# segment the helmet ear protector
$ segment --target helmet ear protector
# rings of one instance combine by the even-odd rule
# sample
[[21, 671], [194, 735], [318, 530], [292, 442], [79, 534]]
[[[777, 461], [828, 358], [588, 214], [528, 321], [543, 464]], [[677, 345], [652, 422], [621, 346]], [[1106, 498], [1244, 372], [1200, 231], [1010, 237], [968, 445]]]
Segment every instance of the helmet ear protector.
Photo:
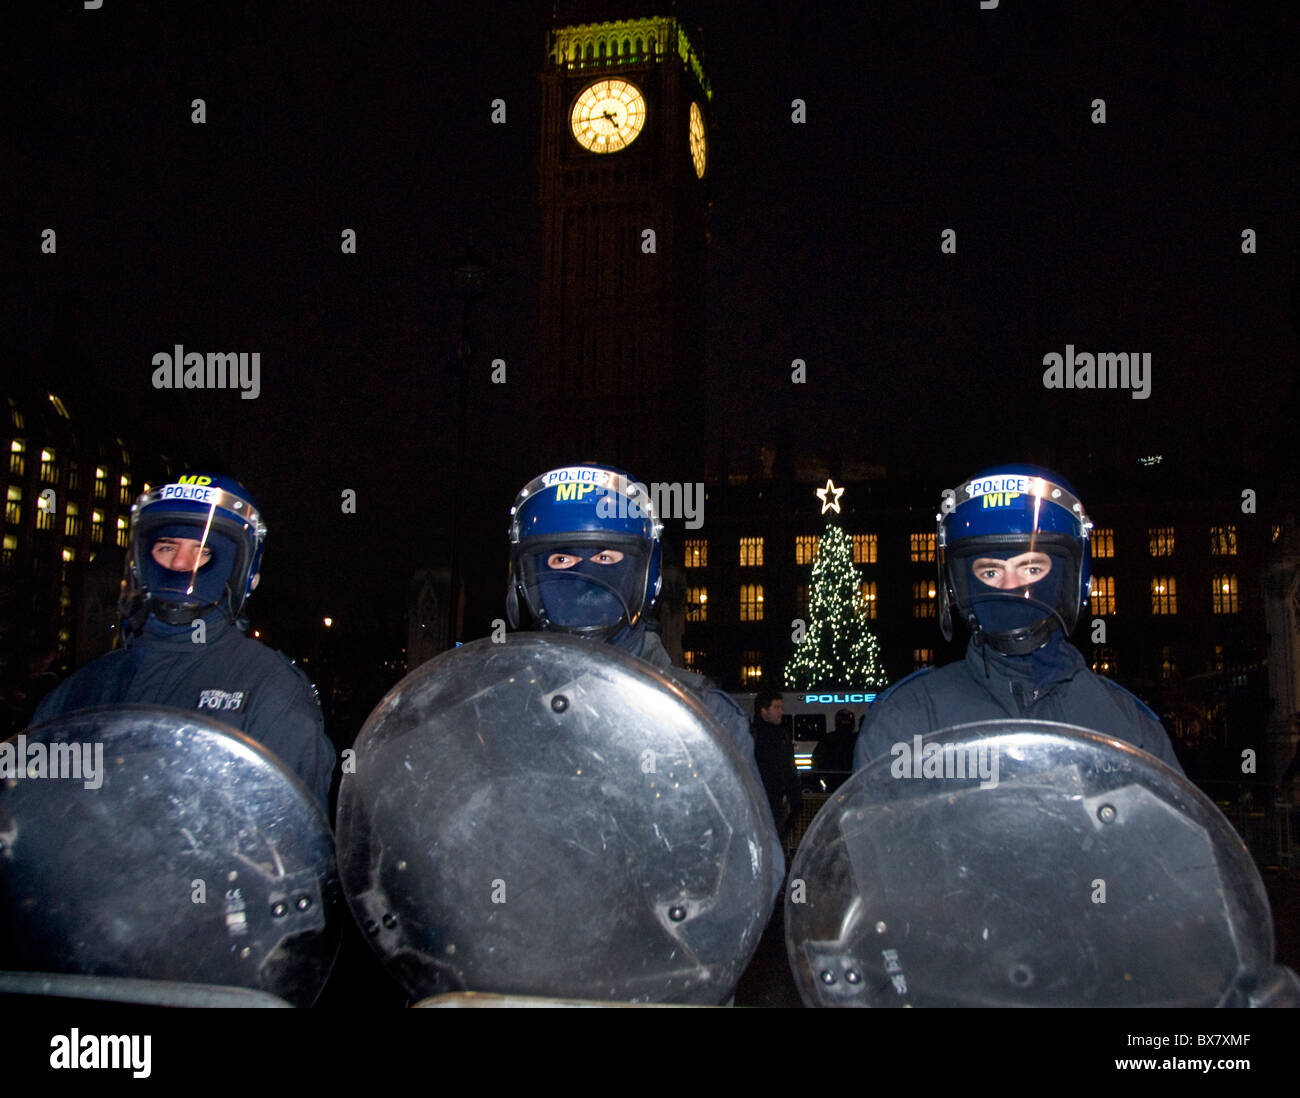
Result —
[[[132, 507], [130, 542], [121, 600], [122, 615], [137, 629], [148, 612], [171, 624], [188, 623], [217, 606], [234, 622], [260, 579], [260, 569], [267, 528], [249, 493], [236, 481], [220, 474], [188, 474], [142, 494]], [[185, 583], [162, 589], [155, 578], [164, 572], [152, 557], [153, 545], [158, 538], [191, 536], [209, 551], [225, 573], [219, 590], [211, 590], [213, 582], [203, 575], [198, 562]]]
[[[658, 597], [662, 582], [662, 530], [646, 487], [617, 469], [592, 464], [555, 469], [533, 479], [519, 492], [512, 507], [509, 534], [511, 549], [506, 611], [511, 627], [519, 628], [525, 606], [537, 627], [605, 639], [634, 626]], [[617, 561], [601, 561], [602, 551], [620, 555]]]
[[[1072, 489], [1057, 475], [1031, 466], [1010, 466], [989, 470], [943, 493], [936, 521], [940, 629], [947, 640], [952, 638], [952, 618], [957, 615], [970, 629], [975, 640], [1008, 654], [1025, 655], [1044, 645], [1058, 628], [1067, 637], [1076, 625], [1091, 590], [1089, 535], [1093, 525]], [[1010, 560], [1026, 554], [1038, 555], [1044, 575], [1015, 588], [980, 583], [972, 568], [978, 559]]]

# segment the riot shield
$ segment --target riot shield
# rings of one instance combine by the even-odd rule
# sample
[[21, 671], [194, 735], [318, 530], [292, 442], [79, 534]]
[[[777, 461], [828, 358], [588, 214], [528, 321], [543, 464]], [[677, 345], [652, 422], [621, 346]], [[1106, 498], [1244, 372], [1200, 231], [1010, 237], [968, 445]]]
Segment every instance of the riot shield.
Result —
[[83, 710], [31, 728], [0, 745], [0, 969], [256, 989], [300, 1006], [314, 1002], [329, 975], [339, 943], [338, 889], [331, 832], [312, 795], [273, 755], [240, 732], [196, 713], [159, 707], [125, 705]]
[[963, 724], [900, 744], [856, 774], [821, 808], [794, 858], [785, 908], [787, 951], [801, 996], [809, 1006], [1155, 1006], [1294, 1005], [1297, 977], [1274, 963], [1272, 920], [1263, 884], [1245, 846], [1213, 803], [1190, 782], [1145, 752], [1078, 727], [1050, 722], [1007, 720]]
[[380, 702], [356, 740], [355, 773], [345, 767], [337, 816], [340, 874], [352, 912], [381, 961], [414, 1000], [458, 990], [610, 1001], [720, 1003], [729, 997], [769, 918], [770, 851], [762, 839], [763, 791], [705, 707], [647, 664], [605, 645], [548, 634], [515, 634], [502, 643], [481, 640], [443, 654], [411, 673]]

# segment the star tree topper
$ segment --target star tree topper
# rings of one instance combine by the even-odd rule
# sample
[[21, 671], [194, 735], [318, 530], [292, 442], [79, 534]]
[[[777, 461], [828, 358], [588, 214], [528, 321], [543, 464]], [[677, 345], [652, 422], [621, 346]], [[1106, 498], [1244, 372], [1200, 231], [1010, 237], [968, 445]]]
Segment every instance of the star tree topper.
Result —
[[841, 512], [839, 498], [845, 490], [843, 487], [836, 488], [829, 477], [826, 486], [814, 492], [822, 503], [821, 514], [825, 514], [828, 510], [832, 510], [837, 514]]

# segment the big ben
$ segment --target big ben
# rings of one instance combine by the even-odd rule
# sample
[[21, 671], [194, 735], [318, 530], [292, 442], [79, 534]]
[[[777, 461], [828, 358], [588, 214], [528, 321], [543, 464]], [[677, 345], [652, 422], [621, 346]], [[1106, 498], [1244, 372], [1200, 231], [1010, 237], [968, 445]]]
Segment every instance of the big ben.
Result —
[[676, 15], [617, 19], [608, 4], [558, 4], [543, 71], [540, 201], [542, 213], [542, 265], [540, 295], [540, 386], [530, 417], [542, 465], [583, 458], [619, 464], [642, 479], [698, 481], [704, 477], [705, 305], [711, 87], [688, 29]]

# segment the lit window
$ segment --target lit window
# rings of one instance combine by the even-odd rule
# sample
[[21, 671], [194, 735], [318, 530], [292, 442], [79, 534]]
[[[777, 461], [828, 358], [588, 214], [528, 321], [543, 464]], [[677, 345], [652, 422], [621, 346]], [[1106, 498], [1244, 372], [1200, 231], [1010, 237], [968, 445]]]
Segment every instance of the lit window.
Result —
[[1095, 528], [1090, 534], [1091, 553], [1094, 558], [1101, 559], [1114, 558], [1114, 528]]
[[763, 537], [758, 537], [740, 538], [739, 549], [739, 566], [761, 566], [763, 562]]
[[1176, 580], [1170, 576], [1160, 576], [1151, 580], [1152, 614], [1177, 614], [1176, 587]]
[[51, 483], [57, 483], [58, 477], [58, 470], [54, 450], [42, 449], [40, 475], [42, 480]]
[[37, 530], [53, 530], [55, 517], [53, 506], [48, 497], [44, 493], [37, 498]]
[[911, 533], [910, 538], [911, 561], [915, 563], [935, 561], [936, 535], [933, 531], [929, 533]]
[[1166, 645], [1161, 647], [1161, 678], [1165, 680], [1173, 679], [1177, 672], [1177, 665], [1173, 655], [1171, 646]]
[[129, 504], [132, 502], [129, 477], [123, 474], [120, 478], [120, 494], [119, 499], [122, 504]]
[[819, 551], [820, 538], [812, 535], [796, 536], [796, 565], [812, 564], [816, 559]]
[[105, 469], [101, 467], [96, 467], [94, 493], [97, 498], [105, 498], [107, 490], [107, 473]]
[[95, 543], [102, 543], [104, 518], [103, 512], [98, 510], [92, 510], [91, 523], [91, 531], [92, 541]]
[[702, 587], [688, 587], [686, 595], [686, 621], [691, 622], [707, 622], [707, 588]]
[[1111, 615], [1116, 613], [1114, 582], [1114, 577], [1093, 576], [1092, 587], [1089, 601], [1093, 614], [1102, 616]]
[[859, 585], [859, 598], [862, 612], [867, 619], [875, 620], [877, 616], [877, 585], [875, 581], [862, 581]]
[[1211, 556], [1237, 556], [1237, 535], [1235, 525], [1226, 525], [1224, 526], [1212, 526], [1210, 530], [1211, 548]]
[[763, 620], [763, 586], [759, 584], [746, 584], [741, 586], [740, 593], [740, 618], [741, 622]]
[[120, 516], [117, 520], [117, 535], [116, 542], [118, 547], [124, 549], [128, 548], [129, 542], [129, 532], [127, 520]]
[[71, 548], [65, 547], [62, 551], [62, 559], [65, 563], [75, 561], [76, 557], [75, 551]]
[[5, 522], [17, 525], [21, 523], [21, 504], [23, 493], [21, 486], [10, 485], [7, 490]]
[[79, 537], [81, 532], [81, 521], [78, 504], [74, 502], [69, 502], [66, 504], [65, 537]]
[[1215, 645], [1213, 654], [1210, 663], [1210, 670], [1215, 673], [1222, 674], [1225, 666], [1223, 645]]
[[2, 556], [3, 564], [7, 566], [12, 566], [15, 560], [18, 544], [17, 536], [13, 534], [5, 534], [3, 538], [3, 552]]
[[25, 442], [21, 439], [15, 439], [11, 442], [10, 473], [22, 476], [25, 472]]
[[914, 581], [912, 585], [913, 590], [914, 616], [920, 618], [932, 618], [936, 616], [936, 589], [934, 581], [927, 580], [923, 581]]
[[753, 650], [746, 650], [743, 654], [743, 662], [740, 669], [740, 680], [742, 685], [761, 685], [762, 677], [761, 652]]
[[708, 544], [706, 539], [686, 539], [684, 547], [684, 567], [691, 568], [698, 568], [707, 567]]
[[1235, 574], [1215, 575], [1212, 579], [1212, 609], [1214, 614], [1233, 614], [1238, 612], [1238, 580]]
[[62, 400], [56, 394], [50, 393], [49, 398], [56, 411], [62, 418], [67, 419], [71, 418]]
[[1173, 555], [1174, 549], [1174, 527], [1160, 527], [1158, 528], [1149, 528], [1148, 532], [1149, 540], [1149, 554], [1154, 557]]
[[702, 668], [705, 661], [705, 652], [698, 650], [688, 650], [683, 652], [683, 662], [686, 669], [689, 670], [699, 672]]
[[853, 554], [853, 563], [858, 564], [872, 564], [877, 562], [877, 555], [878, 539], [876, 534], [862, 534], [852, 536]]
[[913, 666], [914, 670], [934, 665], [934, 650], [930, 648], [917, 648], [913, 650]]
[[1106, 675], [1113, 675], [1116, 669], [1116, 658], [1113, 648], [1103, 645], [1099, 645], [1094, 648], [1094, 655], [1091, 667], [1094, 673]]

